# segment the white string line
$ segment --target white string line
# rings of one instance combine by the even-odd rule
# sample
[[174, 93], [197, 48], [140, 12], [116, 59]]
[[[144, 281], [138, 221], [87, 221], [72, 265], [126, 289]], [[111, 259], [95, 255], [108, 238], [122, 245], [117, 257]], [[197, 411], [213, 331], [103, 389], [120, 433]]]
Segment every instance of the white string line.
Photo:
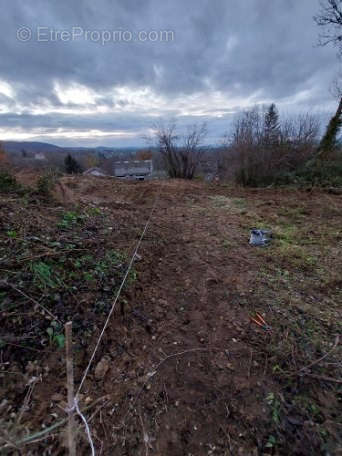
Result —
[[93, 441], [91, 435], [89, 426], [86, 419], [80, 410], [79, 407], [77, 398], [75, 396], [74, 401], [74, 407], [77, 413], [80, 417], [84, 423], [89, 443], [91, 448], [92, 456], [95, 456], [95, 450]]
[[160, 190], [155, 199], [151, 212], [140, 237], [134, 252], [132, 256], [123, 279], [117, 293], [111, 309], [108, 315], [95, 347], [88, 364], [86, 368], [76, 394], [75, 398], [77, 398], [82, 388], [84, 382], [88, 374], [91, 365], [94, 359], [96, 353], [108, 324], [122, 290], [128, 276], [141, 243], [143, 239], [149, 225], [157, 203], [160, 194]]

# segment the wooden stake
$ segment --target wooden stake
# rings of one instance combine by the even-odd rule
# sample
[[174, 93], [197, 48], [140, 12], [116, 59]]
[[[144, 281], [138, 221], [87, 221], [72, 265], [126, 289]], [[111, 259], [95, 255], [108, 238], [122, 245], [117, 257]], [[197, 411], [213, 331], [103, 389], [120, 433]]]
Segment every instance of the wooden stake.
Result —
[[72, 321], [65, 323], [65, 332], [66, 354], [67, 385], [68, 399], [68, 410], [69, 408], [68, 417], [68, 436], [69, 456], [76, 456], [76, 445], [74, 432], [75, 428], [75, 424], [73, 406], [74, 408], [74, 382], [73, 363], [72, 340]]

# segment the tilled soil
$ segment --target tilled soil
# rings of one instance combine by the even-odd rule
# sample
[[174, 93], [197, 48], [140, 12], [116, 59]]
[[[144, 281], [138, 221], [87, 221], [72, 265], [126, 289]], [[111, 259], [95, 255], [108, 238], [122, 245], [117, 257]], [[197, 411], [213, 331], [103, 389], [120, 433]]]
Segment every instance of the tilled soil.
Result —
[[[308, 375], [297, 375], [298, 371], [329, 351], [339, 330], [341, 286], [340, 275], [341, 260], [337, 252], [341, 244], [342, 198], [317, 191], [309, 193], [292, 190], [241, 190], [198, 182], [168, 181], [132, 183], [100, 178], [64, 177], [56, 187], [55, 197], [64, 208], [95, 207], [105, 210], [113, 231], [104, 237], [103, 248], [116, 248], [131, 255], [154, 204], [155, 209], [134, 265], [137, 277], [125, 290], [113, 314], [80, 393], [80, 406], [88, 420], [97, 455], [190, 455], [339, 454], [341, 441], [338, 420], [338, 383], [314, 377], [340, 378], [339, 345], [326, 360], [330, 366], [305, 371]], [[37, 437], [25, 445], [19, 443], [23, 438], [45, 429], [66, 418], [66, 374], [64, 350], [51, 345], [28, 361], [20, 362], [20, 349], [13, 355], [8, 346], [3, 350], [1, 362], [13, 375], [3, 372], [0, 377], [2, 401], [0, 411], [4, 425], [3, 454], [66, 454], [65, 424]], [[92, 293], [74, 313], [69, 309], [71, 319], [86, 321], [91, 331], [74, 334], [75, 389], [77, 389], [107, 315], [108, 307], [101, 314], [93, 313]], [[261, 223], [279, 227], [280, 233], [266, 250], [248, 245], [249, 229]], [[310, 254], [299, 254], [287, 238], [289, 229], [283, 219], [307, 236], [317, 240], [310, 245]], [[77, 417], [77, 454], [90, 454], [90, 448], [81, 422]], [[50, 211], [48, 204], [30, 208], [36, 217], [44, 219]], [[330, 230], [327, 236], [328, 252], [319, 242], [324, 224], [328, 218]], [[260, 312], [272, 329], [259, 327], [250, 318]], [[312, 264], [310, 257], [323, 258], [320, 267], [326, 267], [326, 275], [317, 277], [318, 263]], [[330, 307], [329, 314], [320, 314], [318, 302]], [[3, 198], [2, 204], [19, 204], [14, 197], [12, 202]], [[103, 236], [94, 231], [94, 238]]]

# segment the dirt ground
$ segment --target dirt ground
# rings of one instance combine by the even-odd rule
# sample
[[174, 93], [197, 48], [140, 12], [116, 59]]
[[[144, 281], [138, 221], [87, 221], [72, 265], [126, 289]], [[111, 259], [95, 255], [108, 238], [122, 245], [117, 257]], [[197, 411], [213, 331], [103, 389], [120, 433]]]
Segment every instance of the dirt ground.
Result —
[[[69, 318], [75, 322], [74, 351], [75, 389], [79, 385], [130, 257], [154, 205], [155, 209], [134, 265], [134, 270], [114, 312], [81, 391], [79, 406], [88, 420], [97, 455], [187, 456], [194, 455], [342, 455], [341, 410], [341, 347], [338, 336], [341, 332], [342, 272], [342, 197], [317, 190], [303, 191], [292, 189], [238, 189], [218, 184], [178, 181], [126, 182], [108, 178], [64, 177], [58, 181], [51, 201], [12, 195], [0, 195], [1, 224], [0, 229], [2, 293], [0, 343], [0, 438], [2, 454], [45, 455], [66, 455], [66, 373], [63, 341], [52, 327], [51, 316], [39, 306], [44, 306], [64, 324]], [[271, 228], [275, 235], [269, 247], [261, 248], [248, 245], [251, 227]], [[77, 418], [77, 454], [91, 454], [82, 422]], [[82, 268], [86, 261], [90, 271], [102, 272], [87, 287], [80, 276], [71, 274], [75, 268]], [[42, 264], [56, 269], [69, 288], [62, 288], [56, 277], [42, 276]], [[109, 251], [120, 252], [120, 263], [104, 263], [104, 254]], [[268, 326], [259, 326], [251, 319], [260, 313]], [[63, 253], [63, 269], [54, 258]], [[35, 181], [26, 176], [25, 185]], [[98, 283], [105, 290], [99, 295]], [[83, 259], [91, 253], [95, 259]]]

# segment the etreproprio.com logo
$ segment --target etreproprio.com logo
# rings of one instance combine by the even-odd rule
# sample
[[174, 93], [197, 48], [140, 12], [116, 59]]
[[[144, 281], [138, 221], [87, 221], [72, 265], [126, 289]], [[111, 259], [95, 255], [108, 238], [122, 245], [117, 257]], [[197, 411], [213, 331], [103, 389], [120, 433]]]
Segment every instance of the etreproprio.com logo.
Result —
[[79, 26], [75, 26], [68, 29], [59, 29], [43, 26], [33, 27], [23, 26], [17, 29], [16, 34], [18, 41], [25, 42], [32, 42], [32, 41], [45, 43], [58, 42], [86, 41], [105, 45], [109, 43], [119, 43], [150, 42], [154, 43], [159, 42], [167, 43], [175, 40], [175, 34], [173, 30], [144, 30], [134, 31], [126, 29], [105, 30], [93, 29], [94, 30], [85, 29]]

